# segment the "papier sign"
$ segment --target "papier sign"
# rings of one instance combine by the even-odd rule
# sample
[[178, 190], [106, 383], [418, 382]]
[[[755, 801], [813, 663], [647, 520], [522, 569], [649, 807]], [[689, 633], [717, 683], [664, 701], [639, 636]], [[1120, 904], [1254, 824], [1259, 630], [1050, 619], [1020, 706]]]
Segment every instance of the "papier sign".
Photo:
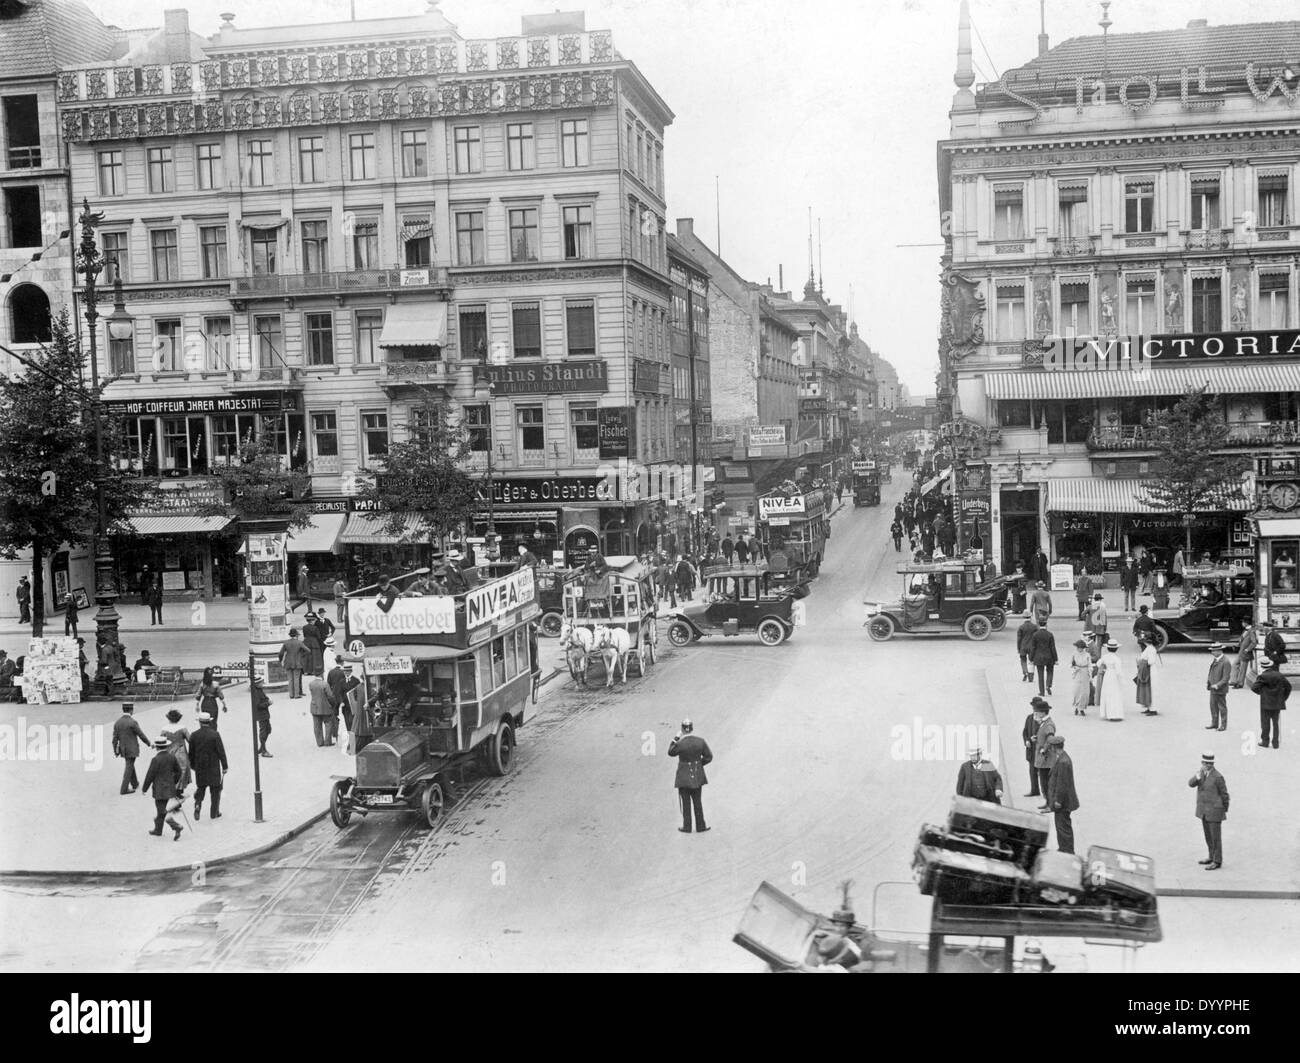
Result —
[[348, 599], [348, 630], [350, 638], [367, 637], [403, 636], [455, 633], [456, 628], [455, 599], [450, 596], [427, 596], [395, 599], [387, 610], [383, 608], [381, 599]]

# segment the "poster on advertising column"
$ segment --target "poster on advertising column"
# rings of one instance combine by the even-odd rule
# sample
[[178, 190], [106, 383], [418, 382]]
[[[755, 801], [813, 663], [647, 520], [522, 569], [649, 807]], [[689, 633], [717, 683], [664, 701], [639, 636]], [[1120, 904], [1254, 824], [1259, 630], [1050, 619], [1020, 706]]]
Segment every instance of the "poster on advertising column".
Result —
[[248, 537], [248, 562], [250, 578], [249, 625], [249, 644], [255, 653], [277, 652], [280, 644], [287, 638], [288, 618], [288, 598], [286, 576], [286, 533], [258, 534], [254, 533]]

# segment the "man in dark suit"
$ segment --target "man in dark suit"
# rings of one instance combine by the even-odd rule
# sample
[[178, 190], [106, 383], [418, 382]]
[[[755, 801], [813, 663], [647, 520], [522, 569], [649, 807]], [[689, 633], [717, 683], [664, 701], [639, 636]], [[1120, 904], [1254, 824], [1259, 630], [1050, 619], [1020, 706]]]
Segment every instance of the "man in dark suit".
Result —
[[1136, 600], [1139, 583], [1139, 571], [1135, 559], [1129, 554], [1119, 574], [1120, 586], [1124, 594], [1124, 609], [1130, 611], [1136, 608]]
[[174, 840], [179, 840], [183, 828], [168, 812], [168, 803], [179, 795], [179, 785], [182, 774], [182, 768], [174, 755], [169, 751], [170, 739], [158, 738], [153, 744], [157, 751], [147, 770], [143, 785], [143, 789], [146, 797], [152, 796], [155, 804], [154, 828], [149, 833], [154, 836], [161, 836], [164, 821], [174, 830]]
[[1211, 719], [1211, 724], [1205, 728], [1226, 731], [1228, 714], [1227, 693], [1231, 678], [1231, 664], [1224, 655], [1224, 645], [1216, 642], [1210, 646], [1212, 658], [1207, 675], [1206, 688], [1209, 692]]
[[289, 699], [303, 698], [302, 677], [311, 662], [311, 655], [305, 644], [301, 641], [299, 628], [292, 628], [289, 632], [289, 637], [281, 646], [278, 657], [279, 662], [288, 674], [289, 684]]
[[1132, 631], [1135, 638], [1144, 638], [1152, 644], [1156, 644], [1156, 624], [1149, 614], [1149, 606], [1145, 605], [1139, 606], [1139, 614], [1134, 620]]
[[1074, 587], [1078, 612], [1078, 619], [1082, 621], [1087, 618], [1088, 607], [1092, 593], [1090, 577], [1086, 565], [1081, 567], [1074, 581]]
[[1022, 682], [1032, 682], [1032, 677], [1029, 665], [1030, 644], [1034, 633], [1037, 629], [1037, 625], [1031, 615], [1025, 619], [1017, 630], [1016, 642], [1018, 655], [1022, 672]]
[[1051, 810], [1048, 798], [1051, 767], [1055, 761], [1058, 748], [1050, 744], [1050, 740], [1056, 733], [1056, 726], [1050, 716], [1051, 705], [1039, 698], [1038, 711], [1044, 714], [1035, 737], [1034, 766], [1038, 776], [1038, 787], [1044, 802], [1038, 810], [1045, 813]]
[[1053, 633], [1047, 629], [1047, 619], [1040, 617], [1036, 628], [1028, 640], [1029, 658], [1034, 666], [1038, 681], [1040, 697], [1044, 694], [1051, 695], [1055, 664], [1059, 661]]
[[134, 708], [133, 703], [123, 703], [122, 714], [114, 724], [112, 735], [112, 744], [115, 755], [124, 758], [125, 764], [124, 772], [119, 793], [123, 795], [135, 792], [139, 784], [134, 764], [140, 753], [140, 740], [149, 745], [149, 740], [133, 716]]
[[207, 790], [211, 790], [211, 819], [221, 818], [220, 802], [224, 781], [224, 775], [228, 769], [228, 762], [222, 739], [210, 716], [205, 713], [199, 713], [200, 727], [190, 736], [189, 749], [189, 758], [196, 786], [194, 812], [196, 821], [200, 818], [203, 799]]
[[1031, 786], [1031, 790], [1025, 797], [1040, 797], [1039, 777], [1035, 767], [1036, 744], [1037, 732], [1046, 716], [1041, 707], [1044, 702], [1037, 697], [1031, 700], [1032, 711], [1025, 719], [1022, 729], [1022, 741], [1024, 746]]
[[31, 613], [30, 609], [31, 599], [31, 590], [28, 576], [21, 576], [16, 591], [16, 598], [20, 612], [19, 623], [24, 624], [31, 624]]
[[329, 671], [326, 677], [326, 686], [330, 702], [334, 705], [335, 709], [341, 711], [348, 731], [353, 732], [353, 718], [350, 704], [346, 694], [347, 676], [342, 657], [335, 654], [334, 665]]
[[1224, 778], [1215, 768], [1215, 758], [1213, 753], [1203, 753], [1200, 771], [1189, 780], [1188, 786], [1197, 789], [1196, 816], [1201, 819], [1209, 857], [1198, 862], [1208, 870], [1218, 870], [1223, 864], [1221, 833], [1222, 822], [1226, 819], [1229, 803], [1229, 795]]
[[1074, 783], [1072, 761], [1064, 749], [1064, 737], [1054, 733], [1047, 742], [1054, 752], [1055, 758], [1049, 772], [1047, 795], [1047, 803], [1054, 816], [1058, 848], [1062, 853], [1075, 853], [1071, 813], [1079, 808], [1079, 802]]
[[1263, 647], [1265, 656], [1279, 665], [1286, 663], [1287, 659], [1284, 640], [1271, 620], [1265, 620], [1260, 625], [1265, 631], [1264, 645]]
[[266, 749], [266, 741], [272, 731], [270, 716], [270, 709], [271, 701], [264, 689], [263, 682], [258, 676], [254, 675], [251, 681], [250, 690], [251, 706], [257, 727], [259, 744], [258, 755], [265, 757], [273, 757], [272, 753]]
[[1003, 794], [1003, 784], [1000, 774], [992, 763], [983, 757], [983, 751], [977, 747], [972, 752], [969, 760], [963, 763], [960, 769], [955, 791], [958, 796], [963, 796], [1000, 805]]
[[1290, 680], [1281, 674], [1276, 663], [1266, 656], [1260, 662], [1263, 668], [1250, 690], [1260, 696], [1260, 716], [1261, 736], [1258, 745], [1263, 748], [1269, 746], [1270, 730], [1272, 737], [1272, 748], [1277, 749], [1279, 745], [1279, 713], [1286, 708], [1286, 702], [1292, 690]]
[[694, 810], [695, 829], [701, 833], [711, 829], [705, 825], [702, 807], [702, 786], [708, 783], [704, 768], [712, 761], [712, 754], [706, 742], [693, 734], [693, 722], [687, 719], [682, 722], [681, 729], [669, 745], [668, 755], [679, 759], [675, 780], [682, 811], [683, 826], [678, 829], [686, 834], [692, 832], [692, 806]]

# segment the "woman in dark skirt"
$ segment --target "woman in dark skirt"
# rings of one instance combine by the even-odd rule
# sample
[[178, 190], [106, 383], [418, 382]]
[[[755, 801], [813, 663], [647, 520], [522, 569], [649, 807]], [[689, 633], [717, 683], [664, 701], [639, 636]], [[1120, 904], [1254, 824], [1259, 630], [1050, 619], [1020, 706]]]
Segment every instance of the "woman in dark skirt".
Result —
[[205, 668], [200, 685], [195, 695], [197, 712], [208, 714], [212, 718], [214, 730], [219, 727], [218, 705], [221, 712], [228, 712], [219, 684], [215, 680], [212, 668]]

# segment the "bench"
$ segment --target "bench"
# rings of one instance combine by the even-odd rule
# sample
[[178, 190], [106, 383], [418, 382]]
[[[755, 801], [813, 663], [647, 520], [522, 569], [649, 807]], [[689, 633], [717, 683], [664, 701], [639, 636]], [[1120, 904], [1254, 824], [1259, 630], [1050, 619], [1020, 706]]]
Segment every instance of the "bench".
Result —
[[[201, 682], [203, 670], [196, 668], [162, 668], [155, 671], [152, 682], [138, 683], [133, 679], [126, 684], [119, 696], [124, 700], [177, 700], [193, 697]], [[223, 676], [218, 679], [218, 684], [223, 690], [234, 683], [243, 681], [243, 676]]]

